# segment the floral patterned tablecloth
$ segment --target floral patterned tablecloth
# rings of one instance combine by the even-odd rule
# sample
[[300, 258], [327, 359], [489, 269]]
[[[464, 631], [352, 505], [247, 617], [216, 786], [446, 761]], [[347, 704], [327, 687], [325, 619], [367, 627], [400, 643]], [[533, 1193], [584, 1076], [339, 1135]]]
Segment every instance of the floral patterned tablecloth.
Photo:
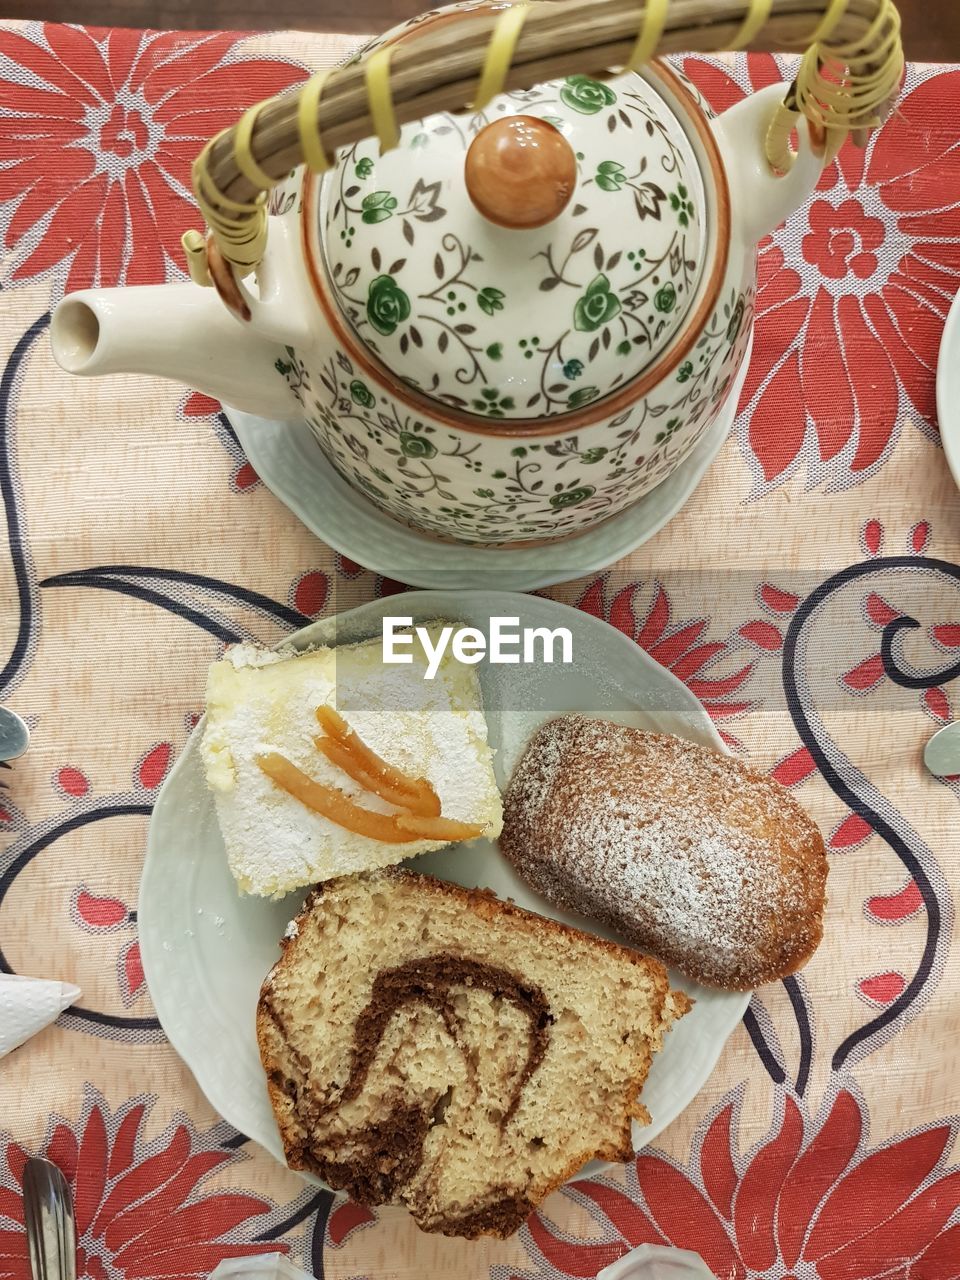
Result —
[[[754, 358], [733, 435], [693, 499], [660, 536], [609, 571], [550, 592], [620, 627], [700, 696], [732, 748], [791, 787], [822, 823], [832, 859], [825, 944], [803, 974], [759, 991], [701, 1096], [634, 1164], [555, 1193], [512, 1241], [468, 1244], [421, 1235], [401, 1211], [372, 1212], [306, 1186], [217, 1118], [164, 1038], [145, 989], [137, 939], [137, 882], [152, 799], [200, 711], [205, 666], [235, 637], [273, 641], [305, 621], [398, 587], [321, 546], [259, 482], [216, 403], [170, 384], [130, 376], [80, 383], [55, 368], [47, 340], [50, 306], [66, 289], [181, 278], [180, 234], [197, 220], [189, 198], [189, 164], [201, 142], [252, 103], [344, 55], [350, 43], [334, 37], [175, 34], [12, 23], [0, 26], [0, 227], [4, 248], [0, 334], [0, 496], [6, 536], [0, 561], [0, 695], [30, 720], [32, 750], [1, 777], [0, 968], [76, 981], [84, 998], [54, 1026], [0, 1062], [0, 1280], [28, 1276], [19, 1190], [26, 1154], [45, 1150], [75, 1181], [81, 1276], [93, 1280], [167, 1280], [205, 1275], [220, 1259], [280, 1247], [318, 1276], [527, 1280], [592, 1275], [635, 1243], [667, 1241], [698, 1250], [719, 1278], [948, 1280], [960, 1274], [960, 1168], [958, 1164], [960, 973], [949, 963], [960, 874], [957, 780], [938, 783], [922, 773], [920, 747], [960, 700], [960, 504], [940, 450], [933, 377], [944, 317], [960, 281], [960, 69], [911, 66], [897, 111], [866, 150], [845, 149], [810, 203], [762, 245]], [[718, 108], [785, 75], [773, 57], [679, 60]]]

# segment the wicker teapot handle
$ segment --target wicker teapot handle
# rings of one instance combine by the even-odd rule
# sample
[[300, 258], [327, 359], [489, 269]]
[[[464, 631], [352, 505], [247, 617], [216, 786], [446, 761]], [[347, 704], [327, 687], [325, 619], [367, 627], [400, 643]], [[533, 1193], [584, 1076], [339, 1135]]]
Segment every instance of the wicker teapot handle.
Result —
[[246, 309], [235, 280], [258, 267], [266, 244], [266, 194], [302, 162], [320, 173], [330, 167], [335, 149], [373, 135], [385, 150], [397, 144], [401, 125], [438, 111], [481, 107], [502, 90], [520, 89], [573, 73], [607, 74], [610, 68], [639, 68], [655, 55], [688, 50], [707, 52], [742, 48], [806, 50], [796, 79], [772, 123], [766, 139], [767, 160], [775, 171], [791, 167], [790, 130], [804, 116], [829, 160], [851, 132], [861, 136], [881, 123], [898, 92], [904, 65], [898, 10], [889, 0], [623, 0], [538, 0], [476, 13], [451, 36], [450, 24], [425, 22], [409, 39], [380, 47], [364, 58], [315, 76], [294, 93], [271, 98], [248, 111], [239, 122], [210, 141], [193, 164], [194, 191], [211, 233], [209, 240], [194, 230], [183, 237], [191, 277], [200, 284], [215, 284], [229, 306], [242, 315]]

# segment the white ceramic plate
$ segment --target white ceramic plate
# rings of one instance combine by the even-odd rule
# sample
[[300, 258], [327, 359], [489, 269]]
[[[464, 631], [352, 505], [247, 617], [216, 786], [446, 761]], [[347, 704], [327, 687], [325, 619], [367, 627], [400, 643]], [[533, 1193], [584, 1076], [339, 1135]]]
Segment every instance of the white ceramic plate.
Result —
[[[230, 874], [212, 802], [204, 782], [199, 750], [202, 721], [164, 784], [153, 811], [139, 899], [139, 933], [145, 973], [158, 1015], [169, 1039], [186, 1062], [212, 1105], [227, 1121], [283, 1161], [282, 1147], [269, 1102], [255, 1037], [255, 1009], [261, 982], [279, 955], [278, 940], [300, 904], [302, 894], [275, 903], [239, 895]], [[549, 600], [499, 592], [415, 592], [402, 597], [403, 611], [419, 622], [441, 617], [486, 629], [491, 616], [521, 616], [523, 625], [570, 628], [574, 661], [571, 666], [480, 665], [479, 670], [499, 784], [504, 787], [534, 729], [557, 714], [579, 711], [662, 732], [672, 732], [720, 750], [725, 749], [704, 709], [686, 687], [623, 634], [596, 618]], [[668, 1033], [664, 1050], [655, 1060], [642, 1096], [653, 1123], [633, 1128], [636, 1147], [651, 1141], [687, 1106], [711, 1074], [724, 1043], [741, 1019], [750, 996], [711, 991], [672, 974], [672, 980], [695, 998], [695, 1008]], [[492, 841], [446, 849], [411, 862], [418, 869], [467, 886], [485, 886], [523, 906], [610, 937], [592, 922], [558, 912], [520, 881]], [[397, 599], [377, 601], [303, 629], [288, 641], [298, 647], [355, 642], [380, 633], [382, 615], [398, 611]]]
[[960, 487], [960, 293], [954, 301], [945, 326], [939, 354], [937, 373], [937, 405], [940, 434], [948, 465], [956, 483]]
[[392, 520], [352, 487], [330, 466], [304, 421], [275, 422], [223, 406], [249, 460], [268, 488], [315, 534], [334, 549], [367, 568], [400, 581], [424, 588], [503, 589], [531, 591], [597, 571], [622, 558], [655, 535], [686, 503], [722, 447], [733, 424], [750, 360], [749, 347], [740, 372], [717, 420], [687, 458], [672, 474], [627, 510], [583, 534], [554, 544], [509, 550], [440, 542]]

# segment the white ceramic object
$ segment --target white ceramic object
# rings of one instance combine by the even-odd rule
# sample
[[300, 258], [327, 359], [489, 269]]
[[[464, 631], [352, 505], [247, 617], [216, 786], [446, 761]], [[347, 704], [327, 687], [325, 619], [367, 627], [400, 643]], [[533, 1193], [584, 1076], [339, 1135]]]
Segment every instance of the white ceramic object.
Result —
[[960, 722], [954, 722], [938, 730], [927, 742], [924, 748], [924, 764], [933, 776], [944, 779], [954, 777], [960, 774]]
[[[341, 151], [335, 172], [319, 186], [316, 215], [308, 212], [308, 226], [318, 232], [312, 255], [326, 264], [330, 293], [366, 352], [441, 407], [488, 419], [530, 423], [567, 414], [634, 381], [664, 354], [690, 314], [706, 262], [708, 198], [697, 152], [655, 82], [627, 74], [602, 83], [582, 75], [496, 98], [483, 113], [437, 114], [404, 129], [398, 148], [381, 155], [375, 138]], [[507, 217], [518, 198], [535, 198], [547, 177], [537, 173], [537, 157], [552, 145], [571, 163], [563, 213], [534, 228], [500, 226], [474, 208], [475, 184], [493, 167], [487, 201], [509, 206], [489, 213]], [[520, 154], [514, 184], [503, 181], [503, 149]]]
[[[249, 317], [237, 324], [212, 291], [189, 285], [73, 294], [58, 305], [51, 328], [54, 355], [64, 368], [83, 375], [132, 369], [179, 378], [231, 405], [280, 421], [302, 416], [331, 466], [397, 523], [465, 546], [541, 544], [589, 531], [630, 508], [680, 467], [720, 416], [745, 357], [755, 308], [756, 243], [813, 191], [823, 166], [802, 123], [799, 158], [788, 176], [774, 177], [763, 155], [763, 140], [786, 86], [769, 86], [715, 119], [693, 86], [671, 66], [657, 62], [602, 83], [582, 75], [499, 96], [481, 112], [431, 116], [403, 127], [398, 148], [382, 156], [372, 139], [343, 150], [323, 179], [296, 171], [272, 193], [268, 243], [255, 283], [240, 281]], [[387, 34], [382, 41], [412, 41], [433, 22], [466, 23], [479, 4], [432, 12]], [[564, 197], [542, 224], [517, 221], [528, 196], [536, 209], [552, 191]]]
[[315, 1280], [312, 1275], [295, 1266], [286, 1255], [279, 1253], [265, 1253], [250, 1256], [224, 1259], [210, 1274], [208, 1280]]
[[529, 592], [594, 572], [620, 560], [655, 535], [687, 502], [721, 449], [735, 421], [740, 392], [748, 370], [749, 353], [721, 413], [691, 453], [664, 481], [618, 516], [572, 539], [535, 548], [466, 546], [439, 541], [393, 521], [346, 483], [318, 449], [304, 422], [275, 423], [228, 407], [226, 411], [245, 453], [262, 481], [317, 537], [352, 560], [383, 575], [422, 588], [443, 588], [454, 585], [467, 589], [497, 588]]
[[[202, 720], [163, 786], [152, 815], [139, 901], [139, 934], [146, 977], [161, 1024], [214, 1108], [228, 1121], [282, 1160], [282, 1147], [270, 1106], [255, 1039], [254, 1016], [261, 982], [279, 955], [278, 940], [303, 899], [299, 893], [279, 902], [240, 897], [229, 872], [211, 797], [206, 788], [199, 752]], [[558, 714], [580, 711], [659, 731], [676, 733], [721, 751], [725, 749], [705, 710], [687, 688], [621, 633], [600, 620], [549, 600], [501, 592], [415, 592], [402, 597], [403, 612], [422, 622], [442, 616], [486, 629], [491, 616], [522, 616], [525, 626], [569, 627], [573, 636], [573, 666], [480, 665], [479, 671], [499, 784], [505, 786], [529, 737], [542, 722]], [[690, 993], [697, 1003], [667, 1036], [663, 1052], [655, 1059], [643, 1096], [653, 1124], [633, 1129], [637, 1147], [651, 1141], [687, 1106], [710, 1075], [725, 1042], [742, 1018], [750, 996], [706, 990], [672, 973], [672, 981]], [[466, 848], [447, 849], [415, 860], [414, 868], [469, 886], [485, 886], [525, 907], [611, 937], [589, 920], [557, 912], [520, 880], [492, 842], [477, 842]], [[380, 633], [382, 616], [399, 611], [397, 599], [375, 602], [310, 626], [287, 641], [298, 647], [355, 642]]]
[[600, 1272], [595, 1280], [716, 1280], [698, 1254], [688, 1251], [646, 1244], [632, 1251]]
[[937, 371], [937, 406], [940, 435], [947, 462], [956, 484], [960, 487], [960, 294], [958, 294], [950, 310], [944, 330], [939, 355]]

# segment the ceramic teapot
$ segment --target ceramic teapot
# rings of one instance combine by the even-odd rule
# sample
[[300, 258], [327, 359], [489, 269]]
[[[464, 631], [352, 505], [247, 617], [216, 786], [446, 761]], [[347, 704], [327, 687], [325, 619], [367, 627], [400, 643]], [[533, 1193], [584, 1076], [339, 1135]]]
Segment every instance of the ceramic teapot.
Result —
[[[696, 90], [672, 65], [652, 63], [602, 81], [580, 73], [496, 95], [481, 109], [431, 114], [403, 125], [398, 144], [384, 154], [373, 137], [340, 148], [332, 168], [320, 176], [299, 167], [271, 192], [266, 247], [253, 287], [240, 281], [232, 315], [214, 291], [191, 283], [75, 293], [60, 303], [51, 326], [54, 355], [63, 368], [81, 375], [134, 370], [178, 379], [233, 406], [282, 422], [300, 414], [335, 470], [385, 512], [424, 533], [459, 542], [508, 545], [567, 538], [621, 512], [674, 471], [716, 420], [747, 354], [755, 305], [756, 245], [814, 190], [825, 159], [804, 119], [796, 162], [786, 176], [771, 172], [763, 141], [788, 86], [771, 86], [715, 118]], [[431, 24], [445, 24], [448, 35], [495, 5], [473, 3], [436, 12], [387, 34], [372, 50], [417, 41]]]

